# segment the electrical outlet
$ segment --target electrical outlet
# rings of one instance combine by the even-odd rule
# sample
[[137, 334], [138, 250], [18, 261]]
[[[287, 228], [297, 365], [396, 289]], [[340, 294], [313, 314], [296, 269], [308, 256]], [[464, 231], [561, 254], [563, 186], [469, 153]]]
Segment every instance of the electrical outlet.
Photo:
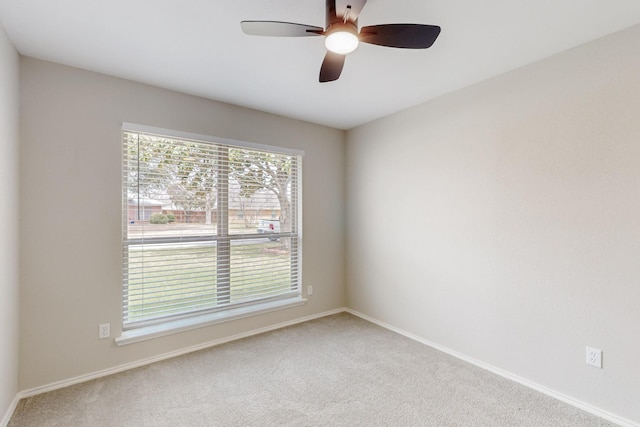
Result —
[[312, 295], [313, 293], [313, 289], [312, 285], [308, 285], [310, 286], [307, 286], [307, 295]]
[[602, 350], [593, 348], [586, 346], [586, 364], [592, 366], [602, 369]]
[[110, 323], [106, 323], [104, 324], [99, 324], [99, 339], [103, 339], [111, 337], [110, 336]]

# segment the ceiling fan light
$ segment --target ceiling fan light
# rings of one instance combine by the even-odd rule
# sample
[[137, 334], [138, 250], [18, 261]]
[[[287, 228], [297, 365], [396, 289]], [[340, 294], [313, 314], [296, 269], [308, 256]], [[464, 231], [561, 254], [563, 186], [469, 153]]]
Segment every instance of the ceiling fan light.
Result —
[[354, 51], [358, 47], [359, 41], [357, 35], [351, 32], [347, 31], [334, 31], [327, 35], [325, 39], [325, 45], [328, 50], [337, 54], [345, 55]]

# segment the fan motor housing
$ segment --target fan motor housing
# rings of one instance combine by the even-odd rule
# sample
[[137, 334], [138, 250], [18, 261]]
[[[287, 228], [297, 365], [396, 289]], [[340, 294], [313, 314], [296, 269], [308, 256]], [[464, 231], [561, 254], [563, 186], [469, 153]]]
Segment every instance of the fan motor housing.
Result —
[[349, 22], [343, 23], [345, 22], [338, 22], [330, 25], [325, 32], [325, 35], [329, 35], [336, 32], [345, 32], [353, 34], [357, 36], [358, 35], [358, 31], [357, 27], [355, 23]]

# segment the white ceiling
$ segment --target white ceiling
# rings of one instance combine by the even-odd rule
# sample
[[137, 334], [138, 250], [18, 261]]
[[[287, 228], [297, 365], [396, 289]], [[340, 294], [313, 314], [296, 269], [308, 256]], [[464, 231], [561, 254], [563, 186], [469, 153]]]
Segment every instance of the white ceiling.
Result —
[[325, 0], [54, 0], [0, 0], [0, 22], [21, 54], [77, 67], [342, 129], [348, 129], [628, 27], [640, 23], [640, 0], [369, 0], [360, 16], [359, 26], [389, 23], [419, 23], [442, 26], [442, 33], [432, 48], [425, 50], [409, 50], [363, 45], [348, 57], [339, 81], [321, 84], [317, 76], [324, 56], [323, 37], [281, 38], [247, 36], [240, 30], [240, 20], [280, 20], [324, 27]]

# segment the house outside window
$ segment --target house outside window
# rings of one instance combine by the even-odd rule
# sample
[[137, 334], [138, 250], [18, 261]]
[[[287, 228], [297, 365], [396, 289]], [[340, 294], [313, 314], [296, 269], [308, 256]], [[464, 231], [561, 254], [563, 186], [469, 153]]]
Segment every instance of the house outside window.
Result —
[[[123, 132], [123, 331], [133, 329], [276, 300], [301, 297], [301, 173], [302, 153], [298, 151], [200, 136], [125, 124]], [[274, 211], [278, 212], [281, 226], [267, 237], [258, 231], [258, 223], [271, 218]]]

